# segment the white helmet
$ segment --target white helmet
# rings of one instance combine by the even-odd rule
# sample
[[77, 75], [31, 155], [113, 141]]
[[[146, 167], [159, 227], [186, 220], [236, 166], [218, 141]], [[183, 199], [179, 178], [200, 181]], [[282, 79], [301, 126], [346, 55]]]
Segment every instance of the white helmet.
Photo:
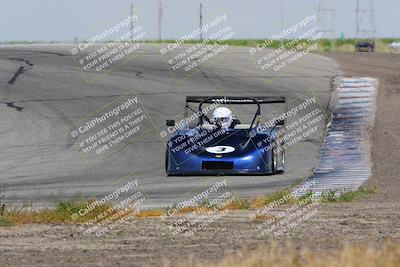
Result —
[[216, 124], [221, 126], [223, 128], [229, 128], [231, 125], [233, 121], [233, 115], [230, 109], [229, 109], [225, 107], [220, 107], [216, 109], [215, 109], [213, 113], [213, 119]]

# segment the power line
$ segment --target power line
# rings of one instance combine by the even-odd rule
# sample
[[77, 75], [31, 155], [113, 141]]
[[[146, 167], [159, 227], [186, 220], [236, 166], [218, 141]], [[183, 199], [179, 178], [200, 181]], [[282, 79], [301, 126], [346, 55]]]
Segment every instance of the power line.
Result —
[[281, 11], [281, 32], [283, 32], [284, 28], [284, 0], [281, 0], [281, 7], [280, 5]]
[[162, 19], [163, 11], [162, 0], [159, 0], [158, 17], [158, 39], [160, 43], [162, 39]]
[[200, 32], [200, 40], [202, 43], [203, 39], [203, 33], [201, 29], [202, 29], [203, 22], [202, 7], [202, 3], [200, 3], [200, 12], [199, 17], [200, 15], [199, 20], [199, 26], [201, 31]]
[[130, 37], [132, 43], [133, 41], [133, 18], [132, 20], [133, 16], [133, 4], [130, 4], [130, 14], [131, 18], [129, 19], [131, 19], [130, 24]]

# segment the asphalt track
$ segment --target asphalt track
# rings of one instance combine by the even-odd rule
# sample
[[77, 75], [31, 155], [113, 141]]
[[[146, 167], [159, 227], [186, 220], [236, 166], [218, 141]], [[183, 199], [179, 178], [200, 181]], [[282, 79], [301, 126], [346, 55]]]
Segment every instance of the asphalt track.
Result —
[[[307, 137], [286, 152], [286, 170], [284, 174], [268, 176], [188, 177], [166, 177], [164, 171], [164, 153], [167, 140], [160, 136], [160, 131], [165, 130], [164, 121], [182, 114], [185, 97], [189, 95], [237, 95], [241, 96], [268, 95], [279, 95], [288, 97], [288, 109], [301, 103], [308, 97], [315, 96], [321, 109], [326, 113], [329, 101], [331, 77], [340, 74], [335, 61], [313, 54], [308, 54], [279, 71], [262, 71], [245, 47], [231, 47], [189, 74], [183, 70], [171, 71], [159, 51], [161, 46], [145, 44], [122, 64], [109, 71], [101, 73], [85, 72], [79, 68], [70, 53], [72, 45], [9, 45], [0, 47], [0, 191], [8, 204], [32, 203], [36, 206], [48, 206], [61, 199], [75, 198], [78, 194], [84, 197], [101, 197], [116, 190], [130, 179], [128, 175], [133, 173], [138, 180], [140, 190], [147, 195], [146, 207], [171, 205], [188, 198], [225, 178], [229, 188], [238, 197], [248, 197], [270, 193], [309, 176], [317, 164], [326, 121], [320, 121], [317, 133]], [[148, 131], [111, 155], [88, 164], [71, 140], [67, 128], [122, 96], [127, 94], [138, 96], [150, 119], [146, 121]]]

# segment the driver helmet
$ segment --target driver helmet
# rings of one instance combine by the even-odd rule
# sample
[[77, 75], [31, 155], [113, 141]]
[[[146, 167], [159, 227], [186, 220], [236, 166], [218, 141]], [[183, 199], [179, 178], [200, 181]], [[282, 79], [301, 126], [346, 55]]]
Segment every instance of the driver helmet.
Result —
[[230, 127], [233, 121], [233, 115], [230, 109], [229, 109], [225, 107], [220, 107], [216, 109], [215, 109], [213, 113], [213, 119], [215, 124], [221, 126], [222, 128], [226, 128], [226, 129]]

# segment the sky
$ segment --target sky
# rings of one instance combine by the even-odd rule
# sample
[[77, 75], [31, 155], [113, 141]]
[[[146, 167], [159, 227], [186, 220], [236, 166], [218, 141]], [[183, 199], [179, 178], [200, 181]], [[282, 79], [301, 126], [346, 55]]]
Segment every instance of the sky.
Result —
[[[42, 40], [47, 41], [71, 41], [76, 37], [80, 40], [86, 39], [115, 25], [128, 16], [131, 2], [133, 4], [138, 15], [140, 24], [145, 30], [147, 34], [147, 39], [156, 39], [158, 35], [158, 0], [25, 0], [0, 0], [0, 41]], [[264, 38], [281, 31], [282, 25], [281, 6], [283, 1], [283, 20], [285, 29], [308, 16], [314, 14], [318, 15], [318, 0], [197, 0], [163, 0], [163, 20], [162, 39], [175, 39], [191, 32], [199, 26], [198, 14], [200, 1], [203, 5], [204, 23], [220, 15], [227, 14], [228, 23], [234, 30], [236, 39], [247, 38]], [[400, 0], [374, 0], [377, 37], [400, 37], [400, 31], [398, 20], [400, 12]], [[336, 5], [336, 36], [343, 34], [345, 38], [355, 37], [355, 14], [356, 0], [332, 0]]]

